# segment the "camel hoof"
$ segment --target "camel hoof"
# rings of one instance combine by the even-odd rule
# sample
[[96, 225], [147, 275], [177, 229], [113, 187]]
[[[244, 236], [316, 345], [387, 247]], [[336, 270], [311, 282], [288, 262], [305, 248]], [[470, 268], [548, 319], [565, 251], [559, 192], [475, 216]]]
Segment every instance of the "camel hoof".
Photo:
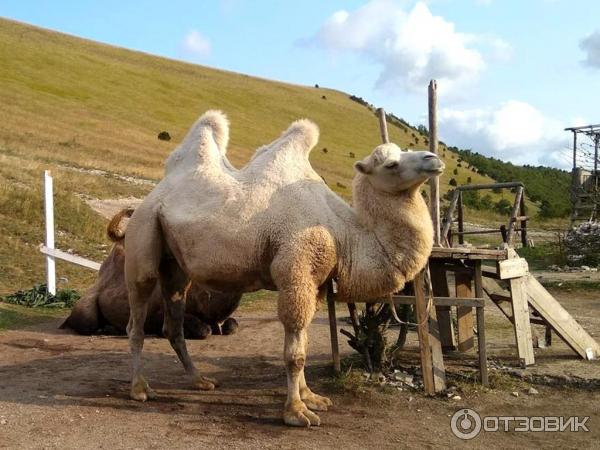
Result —
[[295, 401], [290, 405], [286, 405], [283, 415], [284, 424], [291, 426], [303, 427], [320, 426], [320, 420], [319, 416], [308, 409], [302, 401]]
[[151, 389], [146, 380], [142, 377], [132, 383], [130, 394], [130, 398], [134, 400], [144, 402], [148, 400], [153, 400], [157, 398], [157, 395], [155, 391]]
[[193, 384], [196, 389], [208, 391], [210, 390], [214, 390], [219, 384], [216, 380], [211, 378], [202, 376], [198, 376], [194, 381]]
[[327, 397], [321, 396], [309, 391], [306, 395], [301, 395], [302, 400], [309, 409], [315, 411], [327, 411], [329, 407], [333, 406], [333, 402]]

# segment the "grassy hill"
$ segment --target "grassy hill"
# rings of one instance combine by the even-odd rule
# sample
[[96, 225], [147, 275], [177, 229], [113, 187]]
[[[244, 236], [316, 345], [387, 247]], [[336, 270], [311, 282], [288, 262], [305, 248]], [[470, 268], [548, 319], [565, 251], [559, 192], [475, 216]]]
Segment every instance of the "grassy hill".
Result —
[[[321, 127], [321, 140], [311, 156], [312, 163], [334, 191], [349, 199], [354, 160], [366, 156], [379, 142], [378, 120], [368, 108], [336, 90], [287, 84], [180, 62], [101, 44], [7, 20], [0, 20], [0, 277], [0, 295], [43, 281], [44, 262], [36, 247], [43, 239], [41, 184], [43, 169], [51, 169], [55, 177], [56, 213], [59, 246], [100, 261], [109, 244], [104, 237], [105, 220], [88, 208], [81, 198], [90, 197], [105, 199], [130, 196], [143, 197], [152, 187], [143, 180], [157, 180], [162, 176], [164, 158], [183, 137], [188, 128], [203, 111], [212, 108], [224, 109], [231, 121], [230, 159], [237, 167], [246, 163], [257, 147], [274, 139], [295, 119], [308, 116]], [[459, 168], [456, 155], [442, 148], [448, 169], [441, 179], [442, 192], [447, 191], [449, 179], [454, 178], [459, 182], [488, 183], [493, 179], [476, 173], [465, 161]], [[427, 149], [426, 137], [413, 128], [389, 125], [391, 139], [404, 148]], [[92, 272], [59, 262], [58, 275], [66, 278], [70, 287], [81, 288], [95, 276]], [[158, 141], [157, 133], [167, 130], [173, 138], [170, 142]]]

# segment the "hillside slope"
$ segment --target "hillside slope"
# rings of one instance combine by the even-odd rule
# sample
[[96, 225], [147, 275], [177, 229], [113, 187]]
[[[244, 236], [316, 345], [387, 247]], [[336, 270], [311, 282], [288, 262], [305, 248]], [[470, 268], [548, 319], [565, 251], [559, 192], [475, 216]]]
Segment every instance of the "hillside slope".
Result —
[[[165, 157], [183, 137], [187, 129], [202, 112], [210, 108], [224, 109], [231, 121], [230, 158], [236, 166], [244, 165], [257, 147], [276, 138], [293, 120], [308, 116], [321, 128], [321, 140], [311, 155], [311, 162], [333, 190], [349, 200], [354, 160], [366, 156], [379, 142], [378, 120], [368, 108], [350, 99], [348, 94], [329, 89], [292, 85], [194, 65], [109, 46], [7, 20], [0, 20], [0, 203], [0, 295], [42, 280], [43, 260], [37, 250], [37, 244], [43, 240], [42, 206], [40, 186], [43, 169], [52, 169], [55, 177], [58, 237], [60, 246], [100, 260], [107, 244], [103, 236], [104, 220], [89, 210], [81, 197], [108, 198], [145, 195], [152, 186], [143, 180], [158, 180], [161, 176]], [[463, 184], [470, 176], [473, 183], [493, 182], [491, 178], [474, 173], [468, 164], [458, 168], [455, 154], [447, 153], [447, 170], [441, 181], [443, 192], [447, 190], [450, 177]], [[426, 139], [413, 129], [389, 125], [391, 139], [402, 147], [426, 149]], [[59, 263], [59, 271], [76, 287], [88, 281], [93, 274]], [[167, 130], [173, 138], [170, 142], [158, 141], [157, 133]], [[132, 183], [123, 177], [142, 178]]]

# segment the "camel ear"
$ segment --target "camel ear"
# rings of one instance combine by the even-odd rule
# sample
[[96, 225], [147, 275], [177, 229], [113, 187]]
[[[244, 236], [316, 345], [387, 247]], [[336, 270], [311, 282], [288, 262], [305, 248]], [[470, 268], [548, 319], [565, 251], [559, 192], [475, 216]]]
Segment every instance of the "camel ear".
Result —
[[370, 174], [372, 172], [372, 168], [371, 165], [362, 161], [359, 161], [354, 164], [354, 168], [360, 173], [366, 175]]

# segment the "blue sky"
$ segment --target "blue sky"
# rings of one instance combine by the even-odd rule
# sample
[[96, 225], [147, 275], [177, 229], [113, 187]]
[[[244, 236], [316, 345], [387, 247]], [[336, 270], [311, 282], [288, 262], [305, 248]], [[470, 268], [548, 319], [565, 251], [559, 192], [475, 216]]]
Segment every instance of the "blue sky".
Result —
[[426, 111], [426, 85], [429, 78], [437, 78], [440, 91], [440, 135], [448, 143], [519, 163], [541, 164], [568, 167], [570, 137], [563, 127], [600, 122], [600, 2], [593, 0], [441, 0], [306, 1], [300, 2], [225, 0], [205, 2], [179, 0], [126, 2], [120, 1], [20, 1], [0, 1], [0, 15], [36, 25], [103, 42], [150, 53], [282, 81], [311, 85], [316, 83], [360, 96], [416, 124], [424, 122]]

